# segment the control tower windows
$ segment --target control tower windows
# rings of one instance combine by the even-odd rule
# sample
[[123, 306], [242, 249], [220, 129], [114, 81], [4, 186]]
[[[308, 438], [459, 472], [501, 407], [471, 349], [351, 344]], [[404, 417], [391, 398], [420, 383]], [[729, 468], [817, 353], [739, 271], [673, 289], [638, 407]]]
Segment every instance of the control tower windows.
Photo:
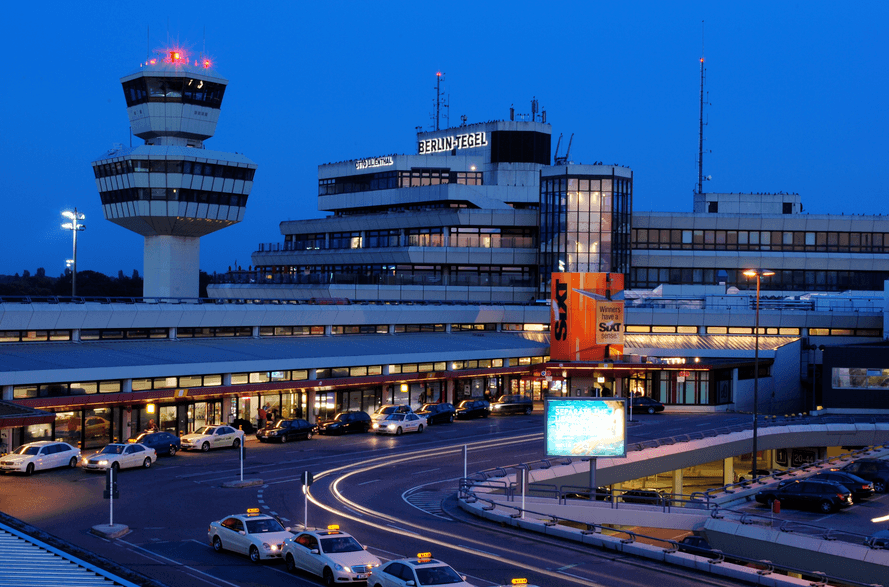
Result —
[[226, 85], [191, 78], [149, 77], [139, 77], [122, 84], [128, 107], [149, 102], [180, 102], [216, 108], [220, 107]]

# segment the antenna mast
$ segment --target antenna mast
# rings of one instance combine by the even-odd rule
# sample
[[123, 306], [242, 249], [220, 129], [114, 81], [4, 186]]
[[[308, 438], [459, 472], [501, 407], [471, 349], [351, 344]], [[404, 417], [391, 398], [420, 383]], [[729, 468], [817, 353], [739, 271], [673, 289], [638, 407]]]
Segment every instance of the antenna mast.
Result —
[[442, 97], [441, 81], [444, 81], [444, 73], [440, 71], [436, 73], [436, 98], [434, 104], [435, 113], [434, 116], [435, 123], [434, 130], [440, 130], [441, 108], [448, 108], [447, 102]]
[[699, 145], [698, 168], [698, 173], [697, 194], [703, 193], [703, 133], [704, 121], [703, 117], [704, 105], [704, 86], [705, 78], [704, 55], [704, 37], [703, 20], [702, 23], [702, 51], [700, 60], [701, 74], [700, 105], [699, 132]]

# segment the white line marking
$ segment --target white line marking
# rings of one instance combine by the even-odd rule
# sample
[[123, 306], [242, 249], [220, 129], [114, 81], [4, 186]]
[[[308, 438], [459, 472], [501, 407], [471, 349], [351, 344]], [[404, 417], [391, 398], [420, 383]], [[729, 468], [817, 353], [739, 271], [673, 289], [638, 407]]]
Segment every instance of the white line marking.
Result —
[[360, 486], [368, 484], [375, 483], [380, 481], [379, 479], [375, 479], [375, 480], [365, 482], [357, 484]]
[[440, 470], [440, 468], [436, 468], [434, 469], [426, 470], [412, 473], [412, 475], [417, 475], [424, 474]]
[[[200, 577], [186, 573], [189, 575], [213, 585], [221, 583], [235, 587], [239, 587], [238, 585], [224, 580], [220, 578], [201, 571], [190, 566], [185, 565], [178, 561], [150, 551], [141, 547], [123, 540], [118, 539], [118, 542], [126, 544], [130, 547], [143, 553], [147, 558], [156, 557], [170, 562], [174, 566], [183, 568], [198, 574]], [[192, 538], [190, 541], [206, 546], [207, 545]], [[203, 577], [209, 577], [211, 580], [204, 579]]]
[[461, 547], [459, 548], [464, 548], [464, 549], [481, 553], [491, 556], [500, 556], [496, 554], [491, 552], [485, 551], [468, 546], [462, 545], [458, 545]]

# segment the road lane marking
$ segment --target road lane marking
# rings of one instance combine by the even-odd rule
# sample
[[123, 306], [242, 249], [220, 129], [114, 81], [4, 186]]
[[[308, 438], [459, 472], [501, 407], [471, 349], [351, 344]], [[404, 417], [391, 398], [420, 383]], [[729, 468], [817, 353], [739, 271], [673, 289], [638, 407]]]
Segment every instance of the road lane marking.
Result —
[[364, 482], [357, 484], [360, 486], [375, 483], [380, 481], [380, 479], [376, 479], [370, 481]]
[[[223, 583], [232, 587], [241, 587], [236, 584], [199, 570], [175, 560], [150, 551], [125, 540], [118, 539], [116, 542], [126, 544], [133, 549], [141, 552], [147, 558], [155, 557], [170, 562], [172, 566], [183, 568], [198, 574], [200, 577], [191, 574], [187, 572], [185, 574], [196, 578], [212, 585]], [[190, 538], [190, 541], [206, 546], [206, 544]], [[205, 577], [209, 578], [209, 580], [204, 578]]]

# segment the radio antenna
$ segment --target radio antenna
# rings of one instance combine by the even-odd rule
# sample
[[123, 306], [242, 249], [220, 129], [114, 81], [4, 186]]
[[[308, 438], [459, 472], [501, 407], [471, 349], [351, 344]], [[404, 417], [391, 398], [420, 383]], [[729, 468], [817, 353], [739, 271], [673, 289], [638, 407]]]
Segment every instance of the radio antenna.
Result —
[[701, 75], [700, 90], [700, 97], [699, 140], [698, 171], [697, 194], [703, 194], [703, 151], [704, 129], [705, 124], [703, 115], [704, 113], [705, 96], [704, 91], [705, 78], [704, 39], [704, 21], [702, 21], [702, 50], [700, 60]]

